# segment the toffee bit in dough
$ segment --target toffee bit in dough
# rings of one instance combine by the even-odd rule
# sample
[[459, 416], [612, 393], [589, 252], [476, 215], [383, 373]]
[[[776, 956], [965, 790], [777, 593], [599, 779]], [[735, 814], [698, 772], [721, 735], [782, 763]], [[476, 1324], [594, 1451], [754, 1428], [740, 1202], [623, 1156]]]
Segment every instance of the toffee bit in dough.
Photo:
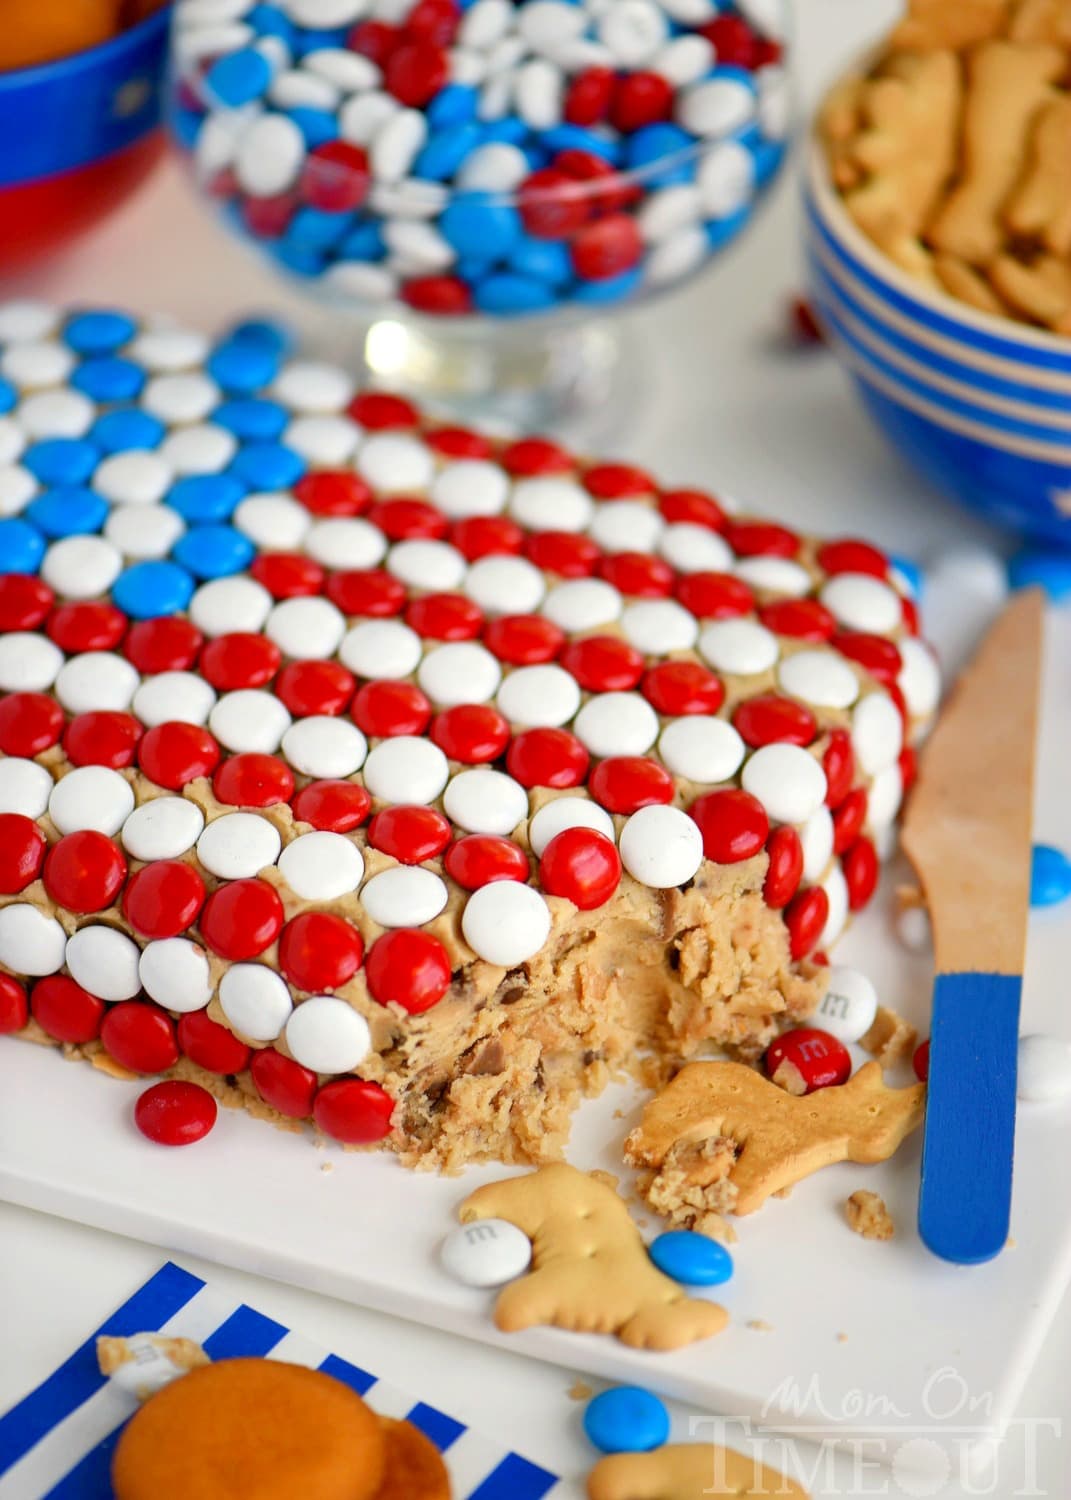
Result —
[[867, 1190], [856, 1190], [848, 1199], [845, 1205], [845, 1211], [848, 1224], [852, 1231], [866, 1239], [889, 1240], [894, 1236], [895, 1226], [884, 1201], [878, 1194]]

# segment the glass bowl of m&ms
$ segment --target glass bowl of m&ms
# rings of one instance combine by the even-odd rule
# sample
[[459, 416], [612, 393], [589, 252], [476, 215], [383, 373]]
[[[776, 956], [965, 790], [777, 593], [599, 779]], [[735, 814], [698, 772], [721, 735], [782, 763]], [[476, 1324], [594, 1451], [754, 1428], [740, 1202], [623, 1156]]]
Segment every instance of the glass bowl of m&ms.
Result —
[[3, 0], [0, 10], [0, 272], [10, 272], [73, 239], [109, 213], [139, 185], [163, 154], [163, 91], [168, 35], [167, 0]]
[[302, 289], [352, 315], [360, 333], [355, 348], [364, 374], [434, 400], [536, 425], [575, 408], [587, 382], [598, 397], [615, 342], [600, 314], [631, 306], [690, 279], [743, 231], [783, 160], [791, 110], [784, 41], [784, 0], [348, 0], [275, 0], [274, 4], [177, 0], [175, 127], [203, 191], [234, 228]]

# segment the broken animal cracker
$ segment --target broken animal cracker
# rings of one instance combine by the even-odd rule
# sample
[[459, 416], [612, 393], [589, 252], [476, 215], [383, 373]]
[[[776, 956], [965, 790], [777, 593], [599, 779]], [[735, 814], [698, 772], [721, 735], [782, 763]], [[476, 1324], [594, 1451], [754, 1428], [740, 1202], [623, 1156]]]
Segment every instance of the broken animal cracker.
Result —
[[1001, 255], [993, 263], [989, 271], [994, 285], [1000, 294], [1025, 318], [1048, 327], [1057, 333], [1071, 333], [1071, 262], [1051, 256], [1039, 256], [1030, 265], [1010, 255]]
[[[939, 280], [944, 289], [959, 300], [981, 311], [998, 316], [1009, 316], [1011, 311], [998, 295], [985, 275], [958, 258], [950, 255], [940, 254], [934, 257], [933, 265]], [[911, 907], [925, 907], [920, 898], [917, 902], [902, 902], [902, 910]]]
[[629, 1346], [663, 1350], [680, 1347], [720, 1332], [729, 1320], [724, 1308], [710, 1301], [693, 1299], [654, 1266], [623, 1201], [613, 1189], [565, 1163], [556, 1163], [529, 1174], [485, 1185], [469, 1195], [458, 1212], [462, 1224], [493, 1217], [508, 1220], [532, 1240], [532, 1269], [499, 1292], [494, 1319], [501, 1331], [512, 1332], [543, 1324], [574, 1331], [612, 1333]]
[[918, 55], [902, 54], [888, 59], [879, 76], [863, 82], [860, 103], [863, 128], [847, 151], [851, 161], [866, 176], [863, 184], [845, 194], [845, 205], [858, 226], [891, 257], [914, 274], [931, 277], [927, 253], [918, 238], [955, 170], [963, 80], [957, 55], [944, 51]]
[[666, 1446], [649, 1452], [619, 1453], [602, 1459], [589, 1474], [587, 1489], [589, 1500], [706, 1500], [728, 1497], [740, 1500], [761, 1496], [776, 1496], [807, 1500], [807, 1494], [802, 1487], [776, 1470], [742, 1454], [711, 1443]]
[[894, 1236], [895, 1227], [884, 1200], [876, 1193], [866, 1190], [858, 1190], [850, 1195], [845, 1205], [846, 1217], [850, 1228], [857, 1234], [866, 1239], [889, 1240]]
[[914, 1052], [917, 1040], [917, 1030], [893, 1009], [879, 1005], [874, 1021], [870, 1028], [860, 1040], [860, 1045], [874, 1056], [884, 1070], [908, 1059]]
[[928, 51], [942, 49], [958, 50], [1001, 35], [1008, 21], [1012, 0], [911, 0], [907, 14], [894, 30], [889, 40], [890, 48], [900, 51]]
[[200, 1345], [191, 1339], [152, 1333], [139, 1333], [128, 1336], [99, 1336], [96, 1341], [97, 1364], [101, 1374], [116, 1381], [141, 1400], [147, 1398], [172, 1380], [192, 1370], [210, 1363], [209, 1357]]
[[1071, 95], [1063, 95], [1043, 107], [1033, 123], [1027, 170], [1004, 209], [1004, 221], [1012, 234], [1040, 241], [1052, 254], [1065, 257], [1071, 254]]
[[729, 1062], [697, 1062], [686, 1065], [671, 1083], [645, 1107], [640, 1125], [626, 1138], [625, 1156], [633, 1164], [657, 1168], [675, 1148], [728, 1137], [738, 1151], [727, 1180], [735, 1190], [734, 1214], [745, 1215], [761, 1207], [769, 1196], [828, 1165], [845, 1160], [868, 1164], [888, 1158], [923, 1119], [925, 1086], [921, 1084], [899, 1090], [886, 1087], [878, 1063], [867, 1063], [845, 1084], [821, 1089], [802, 1098], [794, 1097], [744, 1064]]
[[1008, 35], [1014, 40], [1026, 42], [1045, 42], [1071, 49], [1071, 0], [1018, 0], [1008, 28]]
[[960, 181], [936, 215], [926, 235], [936, 249], [978, 266], [986, 266], [1000, 251], [1005, 240], [1000, 218], [1002, 207], [1024, 172], [1035, 116], [1053, 99], [1052, 85], [1066, 69], [1067, 61], [1063, 51], [1048, 45], [1020, 45], [1000, 40], [981, 45], [968, 59], [969, 91], [965, 108]]

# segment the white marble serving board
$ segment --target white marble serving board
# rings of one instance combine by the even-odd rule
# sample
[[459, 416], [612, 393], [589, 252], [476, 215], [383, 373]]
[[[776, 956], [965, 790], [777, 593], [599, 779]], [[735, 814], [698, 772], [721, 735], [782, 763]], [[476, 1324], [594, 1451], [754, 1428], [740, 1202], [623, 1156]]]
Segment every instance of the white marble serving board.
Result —
[[[728, 1331], [712, 1341], [663, 1356], [633, 1352], [610, 1338], [537, 1330], [503, 1340], [512, 1349], [612, 1379], [636, 1381], [718, 1412], [817, 1437], [835, 1434], [888, 1458], [911, 1432], [913, 1458], [929, 1468], [981, 1457], [1010, 1414], [1071, 1270], [1071, 1157], [1066, 1148], [1071, 1105], [1023, 1106], [1019, 1115], [1012, 1247], [991, 1265], [966, 1270], [940, 1263], [924, 1249], [913, 1227], [920, 1144], [917, 1137], [885, 1166], [830, 1168], [739, 1224], [735, 1277], [719, 1294], [733, 1317]], [[491, 1323], [492, 1296], [456, 1285], [437, 1266], [436, 1249], [466, 1191], [502, 1170], [480, 1168], [454, 1180], [403, 1170], [390, 1156], [346, 1152], [224, 1110], [211, 1137], [194, 1148], [163, 1153], [132, 1127], [132, 1104], [143, 1085], [114, 1082], [89, 1067], [68, 1064], [54, 1051], [0, 1041], [0, 1194], [15, 1202], [277, 1278], [491, 1343], [504, 1342]], [[1037, 826], [1043, 840], [1071, 847], [1071, 799], [1067, 795], [1066, 747], [1071, 741], [1071, 615], [1050, 613]], [[891, 936], [893, 871], [872, 909], [841, 943], [837, 957], [867, 969], [887, 1001], [926, 1028], [928, 961], [906, 954]], [[1065, 976], [1071, 916], [1071, 906], [1032, 914], [1023, 1027], [1070, 1037]], [[620, 1171], [620, 1142], [635, 1116], [636, 1095], [618, 1088], [581, 1110], [569, 1155], [577, 1165]], [[863, 1185], [882, 1192], [898, 1226], [892, 1243], [866, 1242], [847, 1230], [841, 1208], [848, 1193]], [[787, 1393], [794, 1410], [780, 1410], [779, 1394]]]

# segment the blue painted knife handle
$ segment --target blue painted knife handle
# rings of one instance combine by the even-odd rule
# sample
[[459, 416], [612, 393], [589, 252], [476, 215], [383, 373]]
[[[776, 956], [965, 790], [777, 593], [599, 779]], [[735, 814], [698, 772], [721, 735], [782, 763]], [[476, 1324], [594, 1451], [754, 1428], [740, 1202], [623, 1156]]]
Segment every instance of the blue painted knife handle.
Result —
[[1016, 1083], [1021, 977], [982, 973], [939, 974], [935, 982], [918, 1222], [921, 1239], [934, 1254], [958, 1264], [978, 1264], [994, 1258], [1005, 1246], [1009, 1230], [1016, 1102]]

